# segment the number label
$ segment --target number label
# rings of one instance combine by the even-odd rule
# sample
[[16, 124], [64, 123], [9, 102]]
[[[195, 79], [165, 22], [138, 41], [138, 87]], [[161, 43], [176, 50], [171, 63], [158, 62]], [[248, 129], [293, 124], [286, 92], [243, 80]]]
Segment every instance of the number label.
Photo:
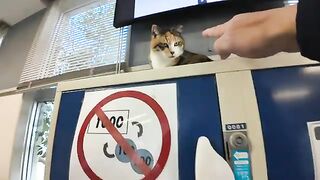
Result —
[[247, 123], [240, 123], [236, 124], [226, 124], [226, 126], [225, 126], [227, 131], [238, 130], [243, 130], [247, 129], [246, 124]]
[[[104, 112], [110, 121], [113, 126], [122, 134], [127, 134], [128, 128], [129, 110], [107, 110], [109, 111], [104, 111]], [[102, 121], [99, 117], [95, 116], [90, 122], [89, 124], [87, 133], [90, 134], [109, 134], [109, 133]]]

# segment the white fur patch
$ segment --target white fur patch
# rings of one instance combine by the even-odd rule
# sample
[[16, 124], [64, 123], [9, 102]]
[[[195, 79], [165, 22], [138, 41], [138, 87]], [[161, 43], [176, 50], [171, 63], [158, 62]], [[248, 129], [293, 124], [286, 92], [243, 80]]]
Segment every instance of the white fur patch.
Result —
[[162, 51], [150, 51], [150, 56], [151, 64], [154, 69], [167, 67], [176, 65], [178, 63], [177, 58], [182, 55], [184, 51], [183, 46], [174, 46], [174, 43], [173, 43], [169, 45], [169, 47], [170, 51], [174, 52], [173, 57], [169, 57]]
[[151, 64], [154, 69], [167, 67], [172, 66], [173, 66], [178, 62], [174, 59], [176, 58], [169, 58], [165, 56], [163, 52], [159, 51], [154, 52], [152, 51], [151, 50], [150, 55]]
[[173, 55], [176, 57], [178, 57], [182, 55], [184, 51], [183, 46], [174, 46], [174, 43], [171, 43], [173, 44], [169, 44], [171, 45], [169, 46], [171, 51], [175, 52], [174, 53]]

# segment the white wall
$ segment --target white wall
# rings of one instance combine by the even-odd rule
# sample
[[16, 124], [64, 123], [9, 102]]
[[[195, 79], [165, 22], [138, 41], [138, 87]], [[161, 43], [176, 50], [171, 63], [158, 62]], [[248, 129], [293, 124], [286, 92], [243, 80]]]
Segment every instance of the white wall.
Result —
[[8, 180], [10, 175], [10, 169], [12, 154], [12, 149], [13, 151], [16, 130], [17, 122], [19, 121], [20, 113], [23, 101], [22, 94], [19, 94], [15, 95], [9, 95], [11, 96], [0, 97], [0, 137], [1, 144], [0, 151], [0, 180]]
[[33, 39], [38, 28], [42, 18], [46, 10], [43, 10], [29, 17], [15, 25], [10, 28], [8, 33], [4, 40], [2, 45], [0, 48], [0, 70], [1, 74], [0, 79], [0, 89], [6, 89], [16, 87], [18, 84], [29, 50], [33, 41]]

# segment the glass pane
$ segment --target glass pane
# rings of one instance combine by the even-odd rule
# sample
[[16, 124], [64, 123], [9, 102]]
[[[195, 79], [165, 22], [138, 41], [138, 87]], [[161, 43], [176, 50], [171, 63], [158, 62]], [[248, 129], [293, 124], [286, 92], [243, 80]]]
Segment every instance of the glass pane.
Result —
[[49, 131], [51, 119], [51, 115], [53, 110], [53, 102], [40, 102], [42, 103], [37, 103], [35, 107], [36, 111], [31, 117], [27, 133], [26, 147], [23, 168], [22, 179], [27, 180], [40, 180], [44, 179], [45, 166], [48, 138]]
[[128, 36], [128, 27], [116, 28], [113, 25], [115, 6], [116, 0], [106, 0], [104, 1], [95, 2], [70, 11], [64, 14], [59, 24], [56, 38], [54, 42], [50, 57], [50, 62], [54, 68], [50, 71], [46, 72], [48, 77], [75, 71], [97, 67], [115, 64], [118, 62], [124, 62]]

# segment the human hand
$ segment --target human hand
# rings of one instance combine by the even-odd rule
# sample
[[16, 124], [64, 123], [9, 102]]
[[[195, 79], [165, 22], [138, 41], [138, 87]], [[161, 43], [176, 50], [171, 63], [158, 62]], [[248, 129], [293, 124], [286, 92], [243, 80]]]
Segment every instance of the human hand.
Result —
[[260, 58], [270, 56], [282, 51], [289, 52], [294, 52], [299, 51], [298, 45], [296, 39], [296, 20], [297, 5], [280, 8], [257, 12], [247, 13], [234, 16], [232, 19], [225, 23], [205, 30], [201, 33], [205, 37], [212, 37], [216, 38], [214, 45], [215, 52], [220, 55], [222, 59], [226, 59], [232, 53], [242, 57], [255, 58]]

